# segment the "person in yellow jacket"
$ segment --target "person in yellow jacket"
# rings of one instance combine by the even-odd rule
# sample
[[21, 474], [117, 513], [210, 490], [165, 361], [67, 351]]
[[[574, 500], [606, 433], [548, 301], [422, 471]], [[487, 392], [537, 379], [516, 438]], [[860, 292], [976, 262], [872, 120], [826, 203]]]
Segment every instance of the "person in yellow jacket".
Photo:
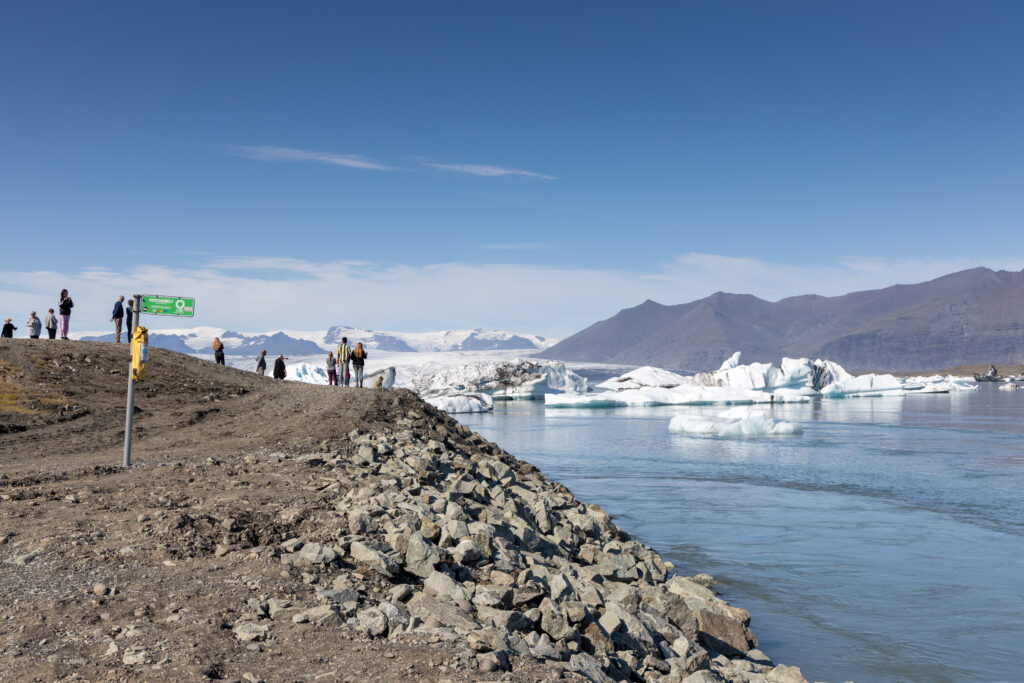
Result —
[[350, 380], [350, 363], [352, 350], [347, 343], [347, 337], [343, 337], [337, 353], [336, 359], [338, 366], [338, 385], [349, 386]]

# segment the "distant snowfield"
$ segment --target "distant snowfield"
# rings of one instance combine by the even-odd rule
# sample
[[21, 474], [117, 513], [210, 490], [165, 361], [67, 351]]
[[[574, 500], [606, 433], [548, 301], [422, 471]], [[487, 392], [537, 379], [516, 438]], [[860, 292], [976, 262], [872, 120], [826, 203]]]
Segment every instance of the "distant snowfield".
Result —
[[[318, 348], [325, 351], [336, 349], [343, 337], [347, 337], [351, 346], [361, 341], [367, 349], [385, 352], [421, 353], [442, 352], [515, 351], [522, 356], [547, 348], [558, 341], [537, 335], [497, 330], [449, 330], [429, 332], [399, 332], [366, 330], [338, 325], [324, 330], [306, 330], [284, 329], [261, 332], [239, 332], [218, 327], [202, 326], [183, 328], [149, 328], [150, 337], [159, 341], [154, 346], [181, 351], [210, 352], [213, 338], [220, 338], [227, 355], [244, 355], [250, 352], [256, 353], [265, 348], [269, 355], [310, 355]], [[110, 328], [100, 331], [72, 332], [72, 338], [112, 342], [113, 336]], [[144, 317], [143, 324], [157, 324]]]

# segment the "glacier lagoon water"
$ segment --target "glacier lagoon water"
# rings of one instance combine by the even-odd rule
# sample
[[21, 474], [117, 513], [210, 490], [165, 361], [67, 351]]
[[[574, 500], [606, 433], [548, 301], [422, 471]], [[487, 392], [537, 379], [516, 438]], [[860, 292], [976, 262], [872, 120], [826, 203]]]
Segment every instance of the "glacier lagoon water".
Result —
[[725, 600], [752, 611], [752, 628], [765, 652], [778, 662], [799, 666], [809, 681], [1024, 681], [1024, 392], [1001, 392], [984, 385], [977, 393], [829, 400], [769, 407], [770, 416], [803, 425], [803, 436], [742, 439], [696, 437], [668, 432], [669, 419], [683, 412], [712, 416], [722, 407], [670, 407], [547, 411], [539, 402], [497, 403], [493, 414], [458, 415], [459, 420], [566, 485], [581, 499], [603, 505], [629, 533], [658, 549], [683, 574], [712, 573]]

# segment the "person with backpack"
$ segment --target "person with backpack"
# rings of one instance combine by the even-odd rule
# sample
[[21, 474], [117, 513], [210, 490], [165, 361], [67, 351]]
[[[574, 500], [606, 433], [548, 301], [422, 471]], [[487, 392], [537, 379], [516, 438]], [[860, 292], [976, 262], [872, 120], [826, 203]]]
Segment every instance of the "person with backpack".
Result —
[[32, 311], [26, 322], [29, 332], [29, 338], [34, 339], [39, 339], [42, 327], [42, 323], [36, 315], [36, 311]]
[[329, 351], [326, 363], [326, 368], [329, 386], [337, 386], [338, 382], [335, 358], [333, 352]]
[[13, 334], [17, 327], [12, 324], [11, 318], [6, 318], [1, 331], [0, 332], [0, 338], [13, 338]]
[[343, 337], [342, 342], [338, 349], [337, 359], [339, 376], [339, 383], [345, 386], [349, 386], [350, 378], [349, 368], [352, 350], [347, 343], [347, 337]]
[[215, 358], [215, 362], [221, 365], [225, 365], [224, 347], [222, 342], [220, 341], [219, 337], [215, 337], [212, 343], [212, 347], [214, 351]]
[[50, 308], [45, 319], [45, 325], [50, 339], [55, 339], [58, 325], [58, 321], [54, 314], [54, 309]]
[[110, 321], [115, 324], [115, 343], [120, 343], [121, 341], [122, 326], [124, 314], [124, 310], [123, 306], [124, 296], [120, 295], [114, 304], [112, 314]]
[[256, 371], [257, 374], [262, 376], [266, 374], [265, 373], [267, 367], [266, 356], [266, 350], [262, 350], [260, 354], [257, 358]]
[[60, 295], [59, 303], [61, 339], [68, 340], [68, 334], [71, 311], [74, 305], [67, 289], [62, 289]]
[[365, 361], [368, 355], [364, 349], [361, 342], [358, 342], [356, 348], [351, 351], [351, 360], [355, 374], [356, 382], [356, 386], [361, 388], [363, 385], [363, 374]]
[[284, 380], [287, 375], [285, 363], [286, 358], [282, 355], [279, 355], [274, 364], [273, 377], [276, 379]]

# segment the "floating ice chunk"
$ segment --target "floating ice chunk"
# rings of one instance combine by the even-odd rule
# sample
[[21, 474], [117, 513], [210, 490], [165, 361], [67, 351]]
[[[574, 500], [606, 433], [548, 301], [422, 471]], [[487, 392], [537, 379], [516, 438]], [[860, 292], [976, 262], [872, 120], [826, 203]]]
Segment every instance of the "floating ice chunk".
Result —
[[1013, 382], [1002, 384], [1002, 385], [997, 388], [1001, 391], [1013, 391], [1018, 390], [1024, 387]]
[[891, 375], [885, 374], [879, 375], [870, 374], [858, 376], [850, 376], [833, 382], [821, 388], [820, 393], [823, 397], [830, 397], [834, 398], [894, 395], [902, 395], [904, 391], [904, 386], [901, 380]]
[[596, 385], [597, 388], [615, 390], [635, 389], [645, 387], [652, 387], [671, 388], [690, 383], [690, 378], [670, 371], [650, 366], [644, 366], [610, 379]]
[[670, 421], [669, 430], [681, 433], [725, 437], [748, 437], [802, 435], [802, 428], [794, 423], [774, 420], [762, 411], [747, 407], [738, 407], [720, 413], [717, 418], [688, 415], [678, 415]]
[[473, 393], [428, 397], [423, 400], [446, 413], [463, 413], [484, 412], [493, 411], [493, 398], [487, 394]]
[[905, 391], [916, 393], [949, 393], [973, 391], [978, 391], [978, 384], [971, 378], [965, 377], [933, 375], [935, 376], [908, 377], [902, 380]]
[[792, 402], [808, 401], [816, 393], [812, 390], [792, 389], [769, 392], [729, 387], [681, 386], [673, 388], [650, 387], [576, 395], [572, 394], [549, 394], [544, 397], [546, 407], [569, 408], [594, 408], [640, 406], [676, 405], [742, 404]]

